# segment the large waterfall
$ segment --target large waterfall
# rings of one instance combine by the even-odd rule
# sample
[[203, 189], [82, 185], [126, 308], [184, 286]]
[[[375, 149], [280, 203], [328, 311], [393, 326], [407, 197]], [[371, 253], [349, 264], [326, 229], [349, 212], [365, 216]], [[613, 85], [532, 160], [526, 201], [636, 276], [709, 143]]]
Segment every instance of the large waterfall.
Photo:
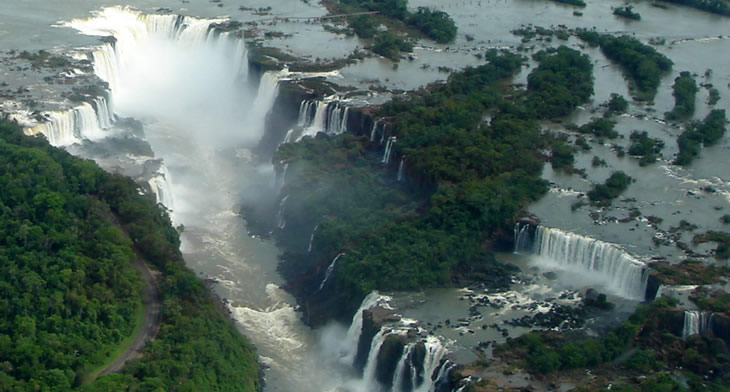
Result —
[[[54, 144], [65, 145], [107, 137], [115, 127], [116, 116], [137, 118], [144, 126], [144, 137], [156, 155], [144, 159], [159, 160], [160, 166], [145, 179], [156, 199], [170, 209], [175, 206], [175, 219], [186, 225], [181, 244], [187, 263], [223, 283], [231, 312], [259, 349], [262, 361], [268, 365], [267, 380], [282, 390], [333, 390], [329, 384], [357, 392], [390, 391], [407, 392], [431, 390], [436, 378], [449, 376], [444, 347], [439, 339], [408, 323], [390, 324], [368, 334], [369, 349], [362, 378], [338, 370], [342, 365], [353, 366], [363, 335], [363, 311], [376, 306], [388, 309], [388, 297], [374, 293], [367, 297], [337, 344], [337, 353], [330, 357], [318, 357], [311, 332], [301, 324], [297, 308], [280, 288], [275, 273], [275, 261], [263, 258], [278, 253], [262, 247], [270, 246], [248, 236], [242, 219], [234, 213], [239, 196], [252, 184], [246, 179], [271, 169], [253, 166], [249, 150], [263, 135], [265, 122], [278, 92], [278, 82], [288, 71], [264, 73], [256, 90], [249, 85], [246, 48], [242, 40], [217, 31], [211, 25], [224, 19], [201, 19], [171, 15], [147, 15], [126, 8], [113, 7], [100, 10], [92, 18], [75, 20], [65, 24], [87, 35], [110, 37], [91, 54], [95, 74], [109, 84], [109, 97], [92, 98], [92, 103], [83, 103], [69, 111], [48, 113], [50, 120], [31, 131], [44, 133]], [[298, 139], [319, 132], [338, 134], [347, 130], [349, 107], [331, 99], [320, 102], [309, 101], [302, 104]], [[393, 352], [392, 366], [384, 366], [381, 349], [387, 339], [399, 338], [402, 350]], [[287, 199], [286, 195], [279, 200], [278, 226], [283, 229]], [[324, 287], [335, 271], [338, 255], [328, 266], [320, 286]], [[390, 160], [391, 138], [385, 160]]]
[[110, 128], [114, 118], [112, 114], [113, 110], [108, 100], [103, 97], [96, 97], [94, 100], [94, 105], [84, 102], [77, 106], [67, 111], [53, 111], [47, 113], [49, 120], [25, 132], [32, 135], [42, 133], [53, 146], [64, 146], [77, 143], [84, 139], [91, 140], [95, 140], [100, 139], [106, 136], [105, 130]]
[[[397, 392], [429, 392], [434, 390], [436, 384], [445, 381], [453, 367], [444, 357], [447, 351], [440, 339], [420, 328], [414, 320], [402, 319], [382, 325], [369, 342], [363, 334], [363, 312], [378, 307], [393, 311], [389, 304], [391, 298], [372, 291], [364, 300], [354, 316], [346, 337], [341, 344], [340, 361], [345, 364], [353, 364], [356, 355], [365, 354], [363, 374], [360, 380], [351, 385], [351, 389], [360, 392], [386, 391]], [[366, 347], [366, 352], [357, 354], [358, 347]], [[385, 344], [389, 339], [393, 339], [397, 343]]]
[[293, 134], [298, 134], [294, 140], [298, 141], [307, 136], [312, 137], [321, 132], [332, 135], [337, 135], [347, 131], [347, 127], [349, 107], [333, 100], [331, 96], [322, 101], [307, 100], [301, 101], [298, 117], [298, 121], [296, 126], [297, 130], [292, 130], [283, 142], [290, 142]]
[[549, 267], [553, 267], [585, 275], [601, 282], [611, 291], [617, 295], [630, 299], [643, 300], [645, 295], [648, 278], [648, 271], [646, 265], [616, 246], [596, 239], [557, 229], [541, 226], [537, 226], [535, 235], [534, 252], [539, 256], [536, 263]]

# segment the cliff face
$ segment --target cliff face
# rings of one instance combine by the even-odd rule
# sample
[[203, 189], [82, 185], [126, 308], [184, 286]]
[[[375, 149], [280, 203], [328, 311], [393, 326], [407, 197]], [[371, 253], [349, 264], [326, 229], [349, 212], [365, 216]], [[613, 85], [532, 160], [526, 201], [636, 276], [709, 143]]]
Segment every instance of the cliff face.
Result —
[[724, 314], [715, 314], [713, 318], [712, 330], [715, 336], [723, 340], [728, 348], [730, 345], [730, 317]]
[[279, 83], [279, 90], [274, 104], [274, 108], [266, 120], [266, 131], [259, 143], [258, 148], [258, 152], [265, 156], [270, 156], [284, 139], [288, 130], [292, 129], [296, 125], [299, 113], [299, 109], [301, 102], [307, 99], [313, 99], [315, 95], [312, 91], [306, 89], [301, 86], [295, 81], [283, 81]]

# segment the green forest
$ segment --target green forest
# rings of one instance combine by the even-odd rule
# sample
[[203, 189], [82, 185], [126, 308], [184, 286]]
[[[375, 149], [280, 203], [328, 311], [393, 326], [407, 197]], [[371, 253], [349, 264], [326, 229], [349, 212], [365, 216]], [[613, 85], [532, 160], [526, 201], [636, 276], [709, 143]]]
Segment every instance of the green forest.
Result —
[[[339, 2], [327, 2], [327, 6], [336, 13], [354, 13], [366, 11], [377, 12], [378, 14], [356, 16], [348, 19], [349, 26], [355, 34], [360, 38], [373, 40], [368, 48], [375, 53], [385, 57], [395, 62], [399, 61], [402, 53], [411, 52], [413, 45], [408, 36], [417, 37], [422, 35], [438, 43], [450, 43], [456, 38], [457, 27], [454, 21], [446, 12], [426, 7], [419, 7], [413, 12], [409, 10], [407, 0], [343, 0]], [[382, 24], [388, 27], [388, 31], [379, 31], [376, 27]]]
[[678, 137], [677, 141], [679, 148], [679, 153], [674, 163], [681, 166], [689, 165], [693, 160], [699, 156], [701, 148], [711, 146], [718, 142], [725, 134], [727, 120], [725, 110], [715, 109], [710, 112], [702, 121], [695, 121], [689, 124], [684, 132]]
[[[466, 275], [497, 285], [504, 284], [512, 269], [498, 263], [488, 250], [489, 244], [501, 235], [511, 235], [512, 224], [527, 203], [538, 198], [548, 189], [540, 177], [544, 159], [541, 150], [547, 146], [536, 120], [566, 114], [561, 105], [573, 107], [587, 100], [593, 92], [591, 64], [580, 52], [562, 47], [540, 55], [541, 65], [529, 75], [530, 85], [525, 93], [510, 89], [503, 83], [521, 68], [524, 59], [514, 53], [493, 51], [487, 53], [488, 64], [451, 74], [446, 83], [432, 85], [402, 98], [396, 98], [377, 109], [375, 116], [385, 124], [373, 139], [349, 134], [332, 137], [322, 135], [294, 144], [282, 145], [273, 161], [288, 163], [286, 182], [281, 194], [286, 195], [285, 226], [278, 234], [279, 241], [290, 250], [302, 245], [300, 233], [309, 231], [318, 225], [311, 252], [297, 257], [285, 257], [283, 270], [289, 271], [291, 280], [305, 271], [321, 270], [338, 254], [345, 253], [338, 261], [333, 290], [347, 312], [354, 311], [366, 294], [373, 290], [400, 290], [449, 285]], [[389, 160], [383, 155], [381, 141], [392, 146]], [[552, 94], [555, 99], [542, 103], [537, 97]], [[402, 162], [403, 179], [398, 183], [397, 174]]]
[[664, 115], [669, 120], [681, 120], [689, 118], [694, 114], [695, 108], [695, 103], [696, 95], [699, 89], [695, 80], [689, 72], [683, 70], [675, 80], [673, 87], [673, 95], [675, 99], [675, 107]]
[[[626, 321], [597, 337], [577, 339], [553, 332], [534, 332], [523, 335], [496, 348], [494, 354], [511, 364], [522, 366], [533, 374], [541, 375], [574, 369], [591, 369], [597, 374], [612, 374], [610, 390], [651, 392], [666, 391], [726, 391], [729, 379], [727, 375], [728, 365], [724, 342], [719, 337], [698, 335], [685, 340], [679, 334], [683, 322], [684, 312], [676, 307], [677, 301], [666, 296], [647, 304], [640, 304]], [[683, 382], [678, 382], [676, 375], [662, 370], [668, 368], [677, 369]], [[590, 385], [579, 387], [579, 391], [599, 390]], [[714, 379], [702, 376], [708, 374], [726, 375]]]
[[[93, 162], [76, 158], [64, 151], [51, 146], [42, 138], [25, 136], [20, 126], [4, 118], [0, 122], [0, 233], [0, 302], [0, 391], [202, 391], [255, 391], [261, 387], [256, 352], [215, 305], [212, 295], [185, 265], [180, 254], [178, 234], [171, 226], [167, 212], [147, 196], [140, 196], [132, 179], [104, 172]], [[163, 297], [163, 321], [157, 338], [146, 346], [143, 358], [127, 365], [121, 374], [106, 375], [89, 384], [84, 384], [88, 369], [100, 363], [122, 339], [133, 332], [135, 316], [141, 307], [141, 279], [130, 264], [139, 256], [160, 273], [158, 281]]]

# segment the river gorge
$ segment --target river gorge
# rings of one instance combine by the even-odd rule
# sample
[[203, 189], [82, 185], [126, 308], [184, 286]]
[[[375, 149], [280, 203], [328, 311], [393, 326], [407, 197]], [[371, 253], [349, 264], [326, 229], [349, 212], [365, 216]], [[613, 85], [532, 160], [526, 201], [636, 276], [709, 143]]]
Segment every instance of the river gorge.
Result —
[[[719, 218], [730, 210], [729, 137], [703, 150], [700, 158], [687, 168], [672, 164], [677, 138], [687, 125], [665, 120], [662, 114], [673, 109], [672, 82], [685, 69], [718, 88], [720, 101], [708, 106], [709, 89], [699, 89], [695, 119], [702, 119], [714, 108], [730, 111], [730, 38], [726, 18], [675, 5], [663, 10], [643, 1], [634, 6], [645, 18], [637, 23], [612, 16], [611, 10], [623, 1], [590, 1], [579, 17], [570, 6], [540, 0], [410, 1], [410, 7], [431, 6], [449, 12], [460, 30], [450, 45], [418, 38], [409, 59], [396, 63], [376, 55], [329, 67], [301, 66], [346, 58], [363, 47], [358, 38], [333, 32], [334, 22], [293, 18], [326, 16], [325, 6], [305, 1], [246, 1], [243, 6], [226, 2], [128, 1], [122, 7], [111, 1], [67, 1], [56, 10], [37, 0], [26, 0], [0, 6], [3, 111], [26, 127], [26, 134], [43, 134], [51, 144], [135, 179], [140, 187], [168, 209], [174, 225], [181, 225], [182, 252], [190, 269], [209, 282], [227, 306], [240, 331], [256, 345], [264, 369], [265, 391], [420, 391], [455, 391], [464, 386], [447, 377], [452, 367], [491, 357], [491, 347], [534, 329], [583, 330], [594, 336], [627, 317], [639, 303], [681, 287], [667, 283], [661, 287], [651, 276], [651, 262], [679, 263], [693, 257], [708, 265], [718, 263], [709, 244], [692, 243], [692, 234], [728, 228]], [[602, 105], [614, 93], [630, 97], [629, 85], [616, 64], [576, 37], [526, 40], [511, 31], [529, 25], [570, 29], [581, 27], [612, 34], [629, 34], [644, 42], [663, 41], [655, 47], [674, 62], [673, 70], [663, 75], [653, 103], [632, 102], [626, 113], [616, 117], [617, 141], [589, 137], [590, 151], [577, 152], [574, 166], [586, 175], [568, 174], [545, 164], [541, 177], [549, 182], [547, 194], [527, 207], [526, 217], [503, 237], [495, 258], [515, 268], [501, 288], [470, 285], [414, 291], [370, 292], [355, 313], [317, 316], [318, 299], [329, 296], [347, 250], [325, 256], [318, 238], [322, 221], [304, 220], [296, 193], [287, 194], [287, 183], [308, 173], [288, 169], [289, 163], [271, 161], [280, 145], [351, 133], [369, 141], [376, 150], [370, 160], [384, 168], [394, 187], [409, 182], [409, 158], [401, 153], [388, 121], [372, 115], [371, 108], [468, 67], [484, 64], [487, 49], [507, 49], [529, 53], [561, 44], [587, 53], [594, 68], [594, 95], [560, 122], [543, 121], [541, 128], [574, 136], [564, 123], [583, 124], [606, 109]], [[636, 179], [613, 205], [600, 207], [574, 205], [595, 184], [603, 183], [614, 170], [622, 170]], [[643, 130], [666, 145], [657, 163], [641, 167], [637, 159], [616, 156], [617, 147], [628, 149], [631, 130]], [[64, 71], [30, 66], [16, 52], [42, 50], [70, 59]], [[712, 318], [686, 301], [683, 333], [689, 336], [711, 329]], [[616, 307], [609, 313], [577, 315], [589, 290], [603, 292]], [[322, 255], [306, 277], [281, 269], [280, 260]], [[528, 60], [511, 82], [521, 90], [538, 61]], [[262, 46], [279, 50], [289, 61], [260, 55]], [[75, 93], [85, 95], [80, 101], [69, 98]], [[691, 223], [693, 230], [675, 229]]]

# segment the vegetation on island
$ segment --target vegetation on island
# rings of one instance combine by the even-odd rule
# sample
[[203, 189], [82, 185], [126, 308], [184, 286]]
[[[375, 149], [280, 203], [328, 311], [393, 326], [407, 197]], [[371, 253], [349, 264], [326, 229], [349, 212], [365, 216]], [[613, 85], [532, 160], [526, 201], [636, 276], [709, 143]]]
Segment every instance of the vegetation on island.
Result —
[[[446, 83], [438, 84], [384, 104], [375, 114], [383, 123], [371, 137], [348, 134], [331, 137], [323, 135], [280, 147], [274, 162], [288, 163], [285, 185], [281, 192], [287, 199], [281, 214], [286, 223], [277, 235], [290, 249], [307, 246], [301, 242], [301, 232], [318, 225], [309, 253], [286, 260], [281, 270], [299, 274], [313, 270], [322, 270], [339, 254], [332, 285], [324, 288], [329, 298], [336, 297], [339, 305], [352, 312], [371, 290], [410, 289], [448, 285], [465, 271], [501, 285], [512, 271], [498, 263], [483, 246], [500, 231], [511, 233], [514, 220], [525, 204], [541, 195], [548, 189], [540, 177], [543, 159], [540, 153], [540, 130], [524, 103], [505, 101], [501, 82], [521, 69], [523, 58], [507, 52], [489, 51], [487, 64], [452, 74]], [[485, 123], [482, 116], [489, 110], [492, 121]], [[397, 183], [398, 168], [402, 162], [402, 181]], [[390, 154], [382, 152], [389, 145]]]
[[[628, 36], [615, 37], [610, 35], [601, 35], [597, 42], [605, 56], [619, 64], [630, 79], [633, 94], [637, 99], [651, 101], [655, 95], [663, 74], [671, 69], [673, 62], [650, 46], [644, 44], [632, 37]], [[579, 37], [587, 37], [590, 41], [595, 38], [591, 33], [579, 33]]]
[[593, 204], [600, 205], [609, 205], [613, 199], [619, 196], [622, 192], [626, 190], [633, 181], [633, 179], [622, 171], [616, 171], [611, 174], [604, 184], [596, 184], [587, 194], [588, 197]]
[[725, 0], [661, 0], [665, 2], [691, 7], [704, 11], [717, 14], [726, 16], [730, 16], [730, 4]]
[[[4, 119], [0, 123], [0, 181], [3, 191], [0, 195], [0, 270], [0, 288], [3, 292], [0, 309], [0, 384], [5, 390], [20, 391], [169, 391], [194, 391], [205, 390], [254, 391], [260, 389], [259, 369], [253, 348], [216, 306], [213, 297], [200, 280], [186, 268], [180, 253], [178, 233], [171, 225], [166, 211], [155, 204], [150, 196], [139, 196], [137, 184], [125, 177], [106, 173], [92, 162], [77, 158], [62, 150], [51, 146], [43, 138], [25, 136], [17, 123]], [[102, 376], [90, 384], [82, 385], [89, 368], [99, 363], [123, 338], [132, 333], [134, 317], [140, 307], [140, 279], [129, 263], [135, 259], [135, 250], [159, 273], [158, 281], [163, 297], [163, 321], [156, 339], [148, 344], [141, 359], [127, 363], [122, 373]]]
[[730, 258], [730, 233], [715, 231], [708, 231], [707, 233], [695, 235], [692, 241], [695, 244], [710, 242], [715, 242], [717, 246], [714, 251], [715, 258], [722, 260], [726, 260]]
[[[676, 300], [666, 297], [662, 297], [648, 304], [640, 304], [632, 315], [624, 322], [597, 338], [571, 338], [563, 334], [554, 332], [535, 332], [526, 334], [497, 347], [494, 352], [501, 359], [511, 365], [521, 367], [533, 374], [559, 384], [563, 373], [570, 380], [570, 369], [588, 369], [595, 375], [586, 384], [575, 388], [579, 391], [614, 390], [630, 392], [686, 391], [690, 392], [711, 391], [725, 391], [729, 381], [728, 369], [730, 365], [724, 352], [726, 345], [722, 339], [711, 335], [696, 335], [686, 338], [682, 337], [684, 312], [676, 307]], [[604, 389], [610, 382], [611, 388]]]
[[629, 19], [636, 20], [641, 20], [641, 16], [638, 12], [634, 12], [632, 6], [627, 6], [623, 7], [618, 7], [614, 9], [613, 14], [619, 16]]
[[585, 1], [581, 0], [551, 0], [554, 2], [572, 5], [576, 6], [585, 7], [586, 5]]
[[[348, 19], [350, 27], [358, 37], [365, 39], [373, 39], [374, 43], [370, 48], [374, 52], [395, 61], [400, 61], [400, 52], [410, 52], [413, 48], [408, 38], [400, 34], [405, 31], [419, 33], [439, 43], [448, 43], [456, 39], [457, 27], [454, 21], [446, 12], [425, 7], [418, 7], [414, 13], [409, 10], [407, 0], [343, 0], [336, 3], [332, 2], [326, 3], [327, 7], [342, 13], [352, 13], [368, 11], [378, 12], [378, 15], [361, 15]], [[377, 27], [382, 24], [386, 25], [386, 31], [382, 31]]]
[[609, 100], [606, 105], [608, 109], [608, 115], [615, 114], [620, 114], [624, 113], [628, 110], [629, 104], [627, 100], [621, 95], [616, 93], [612, 93]]
[[673, 87], [673, 95], [675, 99], [675, 107], [669, 112], [665, 113], [665, 117], [669, 120], [679, 120], [691, 117], [695, 111], [695, 103], [696, 95], [699, 89], [695, 80], [689, 72], [683, 70], [675, 80]]
[[650, 138], [646, 131], [641, 132], [634, 130], [630, 136], [631, 144], [628, 149], [628, 154], [632, 156], [639, 157], [639, 166], [645, 166], [654, 163], [661, 155], [661, 151], [664, 146], [664, 142], [659, 139]]
[[587, 123], [575, 128], [571, 127], [570, 128], [582, 134], [591, 134], [599, 138], [616, 139], [619, 135], [615, 129], [616, 121], [605, 117], [600, 118], [594, 118]]
[[727, 120], [725, 110], [715, 109], [710, 112], [702, 121], [695, 121], [688, 125], [686, 130], [681, 134], [677, 140], [679, 151], [678, 155], [674, 162], [675, 164], [684, 166], [689, 164], [698, 156], [701, 148], [711, 146], [718, 142], [725, 134]]
[[528, 77], [528, 94], [526, 104], [535, 114], [539, 118], [552, 118], [566, 115], [570, 113], [579, 105], [587, 101], [593, 93], [593, 67], [589, 57], [565, 46], [561, 46], [556, 49], [543, 50], [533, 56], [540, 64]]
[[554, 138], [550, 144], [551, 152], [550, 162], [553, 169], [557, 169], [570, 168], [575, 162], [575, 148], [567, 143], [567, 135], [563, 134], [560, 137]]

